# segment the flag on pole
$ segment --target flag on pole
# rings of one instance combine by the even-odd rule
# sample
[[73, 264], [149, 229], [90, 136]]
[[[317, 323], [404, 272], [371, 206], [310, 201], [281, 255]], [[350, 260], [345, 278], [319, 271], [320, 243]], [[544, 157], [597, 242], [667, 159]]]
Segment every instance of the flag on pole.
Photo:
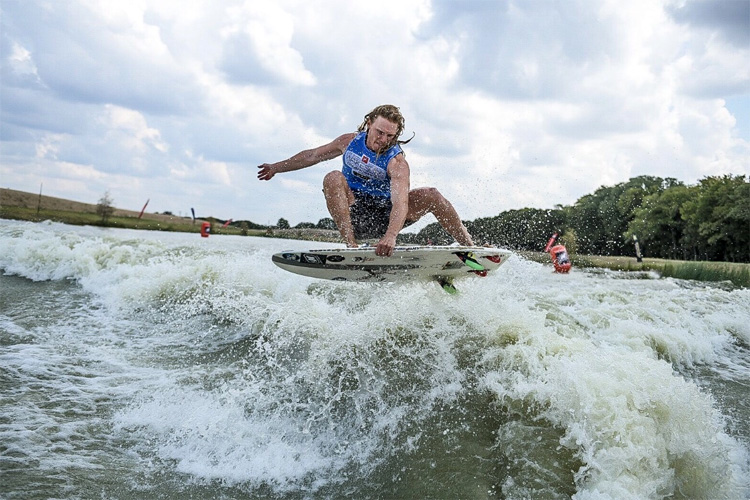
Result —
[[147, 200], [142, 209], [138, 217], [140, 219], [143, 215], [148, 204], [150, 200], [151, 199], [147, 199]]

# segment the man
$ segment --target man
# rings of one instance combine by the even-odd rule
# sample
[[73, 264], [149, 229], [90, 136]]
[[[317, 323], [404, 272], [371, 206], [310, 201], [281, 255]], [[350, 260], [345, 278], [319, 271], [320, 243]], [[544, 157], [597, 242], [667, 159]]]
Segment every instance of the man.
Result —
[[275, 174], [297, 170], [343, 155], [343, 170], [329, 172], [324, 178], [323, 189], [328, 209], [348, 247], [357, 247], [357, 238], [379, 238], [376, 248], [377, 255], [390, 257], [396, 244], [396, 238], [402, 228], [415, 222], [428, 213], [432, 213], [444, 229], [462, 245], [473, 246], [473, 241], [451, 203], [434, 188], [426, 187], [410, 190], [410, 170], [400, 145], [409, 141], [398, 141], [404, 129], [404, 119], [396, 105], [380, 105], [366, 115], [357, 132], [344, 134], [327, 144], [301, 152], [284, 161], [259, 166], [258, 179], [270, 180]]

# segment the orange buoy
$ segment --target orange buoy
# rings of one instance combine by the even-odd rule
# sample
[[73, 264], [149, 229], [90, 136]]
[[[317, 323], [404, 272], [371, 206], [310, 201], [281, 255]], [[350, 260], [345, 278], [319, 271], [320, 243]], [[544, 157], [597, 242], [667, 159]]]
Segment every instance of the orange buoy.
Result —
[[207, 237], [210, 235], [211, 227], [211, 223], [206, 221], [202, 223], [202, 224], [200, 232], [201, 237]]
[[568, 273], [571, 267], [571, 262], [568, 253], [566, 249], [563, 245], [558, 244], [549, 249], [549, 251], [556, 273]]

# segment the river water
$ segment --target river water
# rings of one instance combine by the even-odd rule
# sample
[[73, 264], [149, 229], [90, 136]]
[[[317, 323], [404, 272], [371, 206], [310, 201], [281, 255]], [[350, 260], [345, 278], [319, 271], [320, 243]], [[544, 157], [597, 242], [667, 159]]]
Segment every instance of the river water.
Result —
[[0, 497], [8, 499], [59, 498], [579, 498], [747, 498], [750, 494], [750, 290], [643, 275], [574, 269], [569, 276], [555, 275], [550, 267], [513, 257], [492, 276], [461, 281], [459, 295], [448, 295], [434, 284], [380, 285], [318, 281], [284, 272], [271, 263], [272, 252], [310, 248], [309, 241], [122, 230], [0, 220]]

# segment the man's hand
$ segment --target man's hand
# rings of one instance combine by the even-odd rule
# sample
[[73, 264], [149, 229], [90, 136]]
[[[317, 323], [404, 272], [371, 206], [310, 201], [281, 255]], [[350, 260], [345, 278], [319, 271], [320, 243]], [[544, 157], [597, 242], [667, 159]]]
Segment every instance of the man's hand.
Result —
[[382, 238], [381, 238], [376, 247], [376, 255], [381, 256], [391, 256], [396, 245], [396, 236], [391, 237], [391, 236], [386, 235]]
[[270, 180], [276, 173], [276, 169], [270, 164], [263, 164], [258, 166], [259, 170], [257, 176], [259, 180]]

